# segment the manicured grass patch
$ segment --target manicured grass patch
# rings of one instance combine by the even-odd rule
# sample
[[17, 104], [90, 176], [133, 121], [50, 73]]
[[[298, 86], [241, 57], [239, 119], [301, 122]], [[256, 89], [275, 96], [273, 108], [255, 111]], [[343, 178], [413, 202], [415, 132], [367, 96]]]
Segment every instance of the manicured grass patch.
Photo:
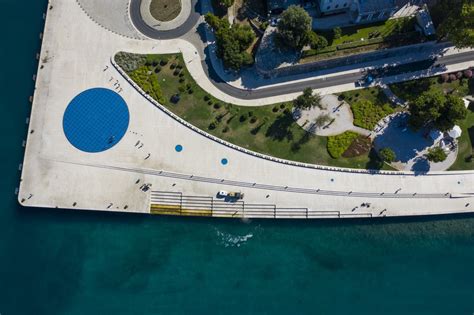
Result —
[[150, 4], [150, 13], [156, 20], [164, 22], [172, 20], [178, 16], [181, 10], [181, 1], [177, 0], [152, 0]]
[[474, 109], [472, 105], [469, 109], [468, 114], [465, 120], [459, 123], [459, 125], [462, 129], [462, 134], [458, 141], [459, 150], [457, 159], [455, 163], [451, 166], [450, 170], [470, 170], [474, 169], [474, 160], [473, 156], [474, 150]]
[[347, 27], [342, 29], [340, 37], [335, 37], [333, 31], [323, 32], [319, 33], [328, 40], [329, 45], [323, 49], [312, 49], [304, 51], [300, 63], [314, 62], [320, 60], [334, 58], [382, 49], [414, 44], [426, 40], [415, 28], [415, 18], [398, 18], [372, 24]]
[[354, 140], [356, 140], [359, 136], [358, 134], [353, 132], [348, 131], [336, 136], [332, 136], [328, 137], [327, 148], [329, 153], [332, 157], [337, 159], [337, 158], [341, 157], [346, 150], [350, 147]]
[[[149, 94], [154, 97], [162, 94], [160, 103], [174, 113], [199, 128], [215, 136], [245, 148], [258, 152], [285, 159], [315, 164], [356, 168], [366, 168], [371, 166], [371, 160], [368, 154], [347, 158], [333, 159], [327, 151], [327, 138], [311, 135], [295, 123], [291, 113], [292, 103], [284, 103], [255, 107], [248, 107], [225, 103], [206, 93], [194, 80], [186, 69], [181, 55], [149, 55], [144, 58], [120, 58], [130, 63], [124, 66], [129, 69], [128, 74], [140, 78], [136, 82], [144, 89], [149, 89]], [[142, 77], [144, 73], [153, 78], [146, 79]], [[142, 60], [142, 64], [135, 65], [135, 60]], [[160, 83], [158, 87], [153, 82]]]
[[414, 31], [414, 18], [401, 18], [397, 19], [390, 19], [385, 21], [372, 24], [342, 28], [341, 38], [333, 38], [332, 32], [321, 34], [324, 36], [330, 41], [330, 46], [335, 46], [343, 44], [351, 43], [356, 41], [367, 40], [370, 38], [386, 38], [398, 34]]

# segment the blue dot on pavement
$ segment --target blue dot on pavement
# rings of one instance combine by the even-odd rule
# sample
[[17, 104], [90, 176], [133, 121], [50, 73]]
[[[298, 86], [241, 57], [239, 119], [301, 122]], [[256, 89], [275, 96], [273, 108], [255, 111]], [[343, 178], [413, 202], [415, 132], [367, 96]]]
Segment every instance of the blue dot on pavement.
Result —
[[96, 153], [105, 151], [116, 145], [123, 137], [128, 129], [130, 116], [127, 104], [119, 94], [109, 89], [101, 88], [93, 88], [80, 93], [71, 101], [67, 107], [63, 117], [63, 130], [66, 137], [73, 146], [82, 151], [90, 153]]
[[221, 164], [223, 165], [227, 165], [228, 163], [228, 159], [224, 158], [221, 160]]
[[181, 145], [176, 145], [175, 148], [176, 152], [181, 152], [183, 150], [183, 146]]

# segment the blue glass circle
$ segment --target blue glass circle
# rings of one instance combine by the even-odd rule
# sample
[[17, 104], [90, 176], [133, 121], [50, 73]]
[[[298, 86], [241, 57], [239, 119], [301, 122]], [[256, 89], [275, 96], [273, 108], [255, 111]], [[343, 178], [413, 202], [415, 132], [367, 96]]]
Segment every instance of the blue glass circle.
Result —
[[221, 160], [221, 164], [223, 165], [227, 165], [228, 163], [228, 159], [224, 158]]
[[94, 88], [82, 92], [73, 99], [69, 104], [63, 116], [63, 129], [66, 137], [73, 146], [82, 151], [92, 153], [102, 152], [111, 148], [119, 142], [125, 134], [128, 128], [130, 116], [127, 104], [119, 94], [109, 89], [101, 88]]
[[181, 145], [176, 145], [175, 148], [176, 152], [181, 152], [183, 150], [183, 146]]

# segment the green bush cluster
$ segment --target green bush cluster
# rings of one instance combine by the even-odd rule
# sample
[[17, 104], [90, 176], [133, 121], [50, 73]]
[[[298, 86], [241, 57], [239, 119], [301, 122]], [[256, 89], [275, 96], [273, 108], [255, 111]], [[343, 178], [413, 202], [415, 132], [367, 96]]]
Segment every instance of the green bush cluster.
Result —
[[375, 104], [368, 100], [360, 100], [350, 105], [354, 116], [354, 125], [369, 130], [373, 130], [375, 127], [378, 121], [394, 112], [393, 108], [388, 104], [384, 104], [380, 106]]
[[327, 146], [328, 153], [334, 158], [338, 158], [342, 156], [342, 155], [350, 146], [353, 142], [359, 135], [356, 133], [349, 131], [348, 131], [336, 136], [332, 136], [328, 137]]
[[147, 62], [147, 58], [145, 55], [133, 54], [122, 52], [120, 52], [115, 55], [114, 59], [117, 64], [125, 71], [129, 73], [136, 70], [142, 66]]
[[206, 13], [205, 19], [209, 26], [214, 30], [217, 42], [217, 54], [223, 61], [225, 67], [236, 71], [240, 70], [243, 66], [249, 65], [253, 63], [253, 58], [246, 50], [248, 49], [255, 39], [255, 34], [250, 26], [237, 24], [230, 25], [227, 19], [218, 17], [210, 13]]
[[153, 74], [151, 75], [148, 73], [152, 72], [152, 69], [146, 66], [141, 66], [141, 67], [130, 73], [130, 78], [135, 82], [148, 94], [156, 100], [160, 102], [160, 103], [164, 103], [164, 99], [162, 90], [158, 80], [157, 76]]

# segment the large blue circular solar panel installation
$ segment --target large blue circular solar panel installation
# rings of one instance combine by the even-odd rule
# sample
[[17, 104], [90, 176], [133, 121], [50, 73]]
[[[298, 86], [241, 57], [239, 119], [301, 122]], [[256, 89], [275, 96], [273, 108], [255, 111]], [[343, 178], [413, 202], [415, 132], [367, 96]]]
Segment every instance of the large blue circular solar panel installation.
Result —
[[130, 116], [127, 104], [119, 94], [109, 89], [101, 88], [94, 88], [85, 91], [76, 96], [69, 104], [64, 114], [63, 121], [63, 129], [66, 137], [71, 144], [78, 149], [85, 152], [94, 153], [101, 152], [109, 149], [119, 142], [125, 134], [128, 128]]

